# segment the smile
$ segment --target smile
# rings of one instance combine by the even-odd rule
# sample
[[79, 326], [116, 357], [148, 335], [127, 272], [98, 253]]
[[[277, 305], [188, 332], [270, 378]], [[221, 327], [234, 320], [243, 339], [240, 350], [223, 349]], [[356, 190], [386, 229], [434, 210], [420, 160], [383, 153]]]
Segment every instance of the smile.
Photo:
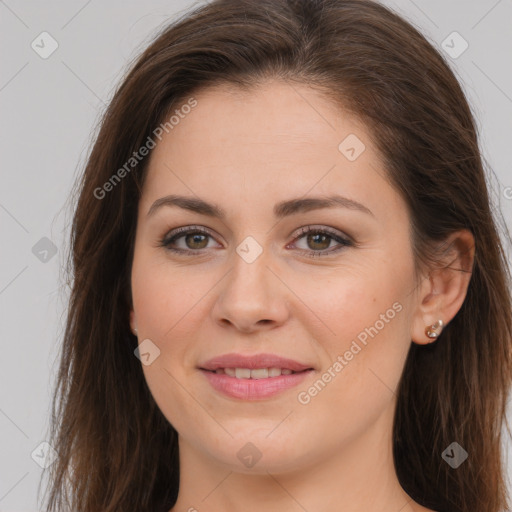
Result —
[[215, 370], [215, 374], [225, 374], [230, 377], [234, 377], [238, 379], [259, 379], [274, 378], [283, 375], [290, 375], [297, 372], [287, 368], [278, 368], [275, 367], [271, 368], [261, 368], [257, 369], [241, 368], [219, 368]]
[[200, 364], [198, 368], [215, 391], [231, 398], [246, 400], [260, 400], [272, 397], [298, 385], [309, 375], [315, 371], [312, 365], [274, 354], [262, 353], [249, 355], [236, 353], [231, 353], [215, 357]]

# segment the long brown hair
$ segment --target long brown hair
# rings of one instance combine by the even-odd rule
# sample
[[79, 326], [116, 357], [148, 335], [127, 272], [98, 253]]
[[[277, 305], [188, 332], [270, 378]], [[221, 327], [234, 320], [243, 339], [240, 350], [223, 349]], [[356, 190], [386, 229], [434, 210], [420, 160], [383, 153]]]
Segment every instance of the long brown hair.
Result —
[[[450, 512], [498, 512], [507, 507], [507, 497], [500, 443], [511, 376], [511, 314], [510, 275], [498, 228], [498, 217], [492, 211], [472, 113], [458, 81], [444, 59], [416, 29], [386, 7], [369, 0], [215, 0], [177, 20], [163, 30], [135, 62], [117, 90], [105, 114], [77, 189], [78, 198], [72, 228], [69, 268], [73, 283], [52, 410], [50, 443], [60, 454], [50, 469], [48, 512], [69, 508], [75, 512], [166, 511], [176, 502], [179, 483], [178, 435], [157, 406], [145, 382], [140, 362], [133, 354], [138, 342], [128, 326], [131, 303], [130, 277], [138, 203], [149, 158], [126, 167], [128, 161], [175, 109], [201, 89], [219, 83], [249, 88], [271, 77], [315, 87], [365, 123], [384, 159], [389, 178], [408, 204], [413, 235], [413, 247], [418, 267], [435, 263], [431, 248], [459, 229], [469, 229], [475, 238], [476, 255], [466, 300], [437, 342], [426, 348], [412, 343], [400, 383], [393, 432], [395, 466], [401, 485], [414, 500], [434, 510]], [[459, 443], [470, 456], [455, 470], [440, 455], [453, 442]]]

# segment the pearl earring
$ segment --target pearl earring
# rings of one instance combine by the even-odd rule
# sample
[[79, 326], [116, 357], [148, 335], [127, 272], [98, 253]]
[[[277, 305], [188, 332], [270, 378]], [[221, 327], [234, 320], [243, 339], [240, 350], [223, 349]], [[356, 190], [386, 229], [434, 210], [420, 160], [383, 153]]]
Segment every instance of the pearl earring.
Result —
[[425, 329], [425, 333], [429, 338], [434, 340], [438, 337], [441, 332], [444, 325], [443, 320], [439, 320], [433, 324], [429, 326]]

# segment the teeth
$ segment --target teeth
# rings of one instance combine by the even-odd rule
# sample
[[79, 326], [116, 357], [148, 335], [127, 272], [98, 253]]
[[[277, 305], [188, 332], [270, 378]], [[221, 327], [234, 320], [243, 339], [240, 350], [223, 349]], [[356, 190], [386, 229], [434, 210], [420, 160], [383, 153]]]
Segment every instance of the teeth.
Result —
[[281, 369], [279, 368], [269, 368], [268, 375], [270, 377], [276, 377], [281, 375]]
[[269, 370], [266, 368], [262, 368], [264, 369], [257, 369], [251, 370], [251, 378], [254, 379], [259, 379], [268, 378], [269, 374]]
[[225, 374], [231, 377], [235, 377], [239, 379], [263, 379], [271, 377], [277, 377], [283, 375], [289, 375], [293, 373], [293, 371], [289, 369], [283, 369], [274, 367], [272, 368], [251, 369], [245, 368], [229, 368], [217, 369], [215, 373], [221, 374]]
[[241, 379], [249, 379], [251, 376], [251, 371], [250, 369], [240, 368], [236, 368], [235, 370], [235, 374], [236, 378]]
[[231, 368], [225, 368], [224, 370], [225, 374], [226, 374], [231, 377], [235, 377], [236, 375], [235, 369]]

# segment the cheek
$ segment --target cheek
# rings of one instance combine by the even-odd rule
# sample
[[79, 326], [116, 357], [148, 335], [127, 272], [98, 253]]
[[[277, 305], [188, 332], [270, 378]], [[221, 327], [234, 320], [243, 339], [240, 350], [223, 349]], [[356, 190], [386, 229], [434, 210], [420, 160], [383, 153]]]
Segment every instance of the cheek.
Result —
[[179, 337], [180, 332], [185, 332], [190, 325], [190, 319], [194, 314], [194, 306], [208, 290], [208, 284], [189, 270], [181, 269], [162, 258], [141, 250], [141, 254], [135, 256], [132, 269], [132, 291], [134, 307], [137, 317], [137, 322], [143, 329], [143, 335], [162, 345], [169, 337]]
[[304, 405], [304, 413], [310, 417], [322, 417], [327, 407], [333, 420], [347, 432], [353, 432], [374, 421], [393, 400], [410, 345], [409, 330], [410, 291], [412, 279], [412, 268], [405, 260], [402, 266], [388, 264], [383, 259], [381, 264], [377, 263], [362, 270], [340, 273], [336, 280], [330, 280], [329, 286], [311, 288], [308, 299], [315, 307], [315, 313], [324, 320], [311, 334], [323, 351], [322, 371], [312, 387], [299, 390], [304, 393], [298, 401]]
[[140, 334], [145, 339], [149, 339], [159, 348], [159, 355], [151, 365], [143, 365], [143, 371], [147, 382], [157, 403], [168, 419], [186, 418], [191, 410], [196, 410], [197, 405], [183, 386], [190, 390], [189, 378], [195, 377], [198, 354], [198, 348], [195, 340], [207, 337], [199, 335], [201, 327], [209, 317], [212, 306], [210, 296], [219, 276], [205, 266], [201, 270], [199, 265], [181, 267], [165, 258], [152, 252], [142, 250], [135, 256], [132, 269], [132, 290], [134, 307]]
[[381, 346], [397, 342], [403, 338], [397, 334], [403, 330], [397, 326], [408, 323], [403, 312], [408, 303], [412, 279], [412, 268], [407, 261], [391, 263], [392, 258], [381, 258], [369, 258], [365, 261], [352, 261], [328, 274], [317, 274], [314, 280], [309, 276], [301, 276], [300, 279], [294, 278], [294, 292], [299, 297], [304, 299], [302, 305], [296, 304], [302, 310], [296, 314], [304, 323], [308, 317], [310, 321], [305, 327], [313, 328], [310, 333], [326, 348], [332, 359], [349, 349], [352, 341], [356, 339], [363, 345], [374, 337], [380, 340]]
[[159, 354], [150, 365], [141, 364], [146, 382], [157, 405], [167, 419], [179, 430], [185, 429], [192, 410], [199, 414], [197, 404], [184, 386], [186, 379], [183, 373], [186, 366], [183, 362], [191, 341], [190, 334], [197, 322], [197, 315], [201, 305], [199, 299], [207, 290], [199, 290], [197, 286], [202, 280], [191, 277], [191, 272], [180, 272], [179, 268], [171, 268], [168, 262], [156, 258], [141, 250], [134, 258], [131, 275], [133, 303], [137, 318], [139, 333], [144, 339], [150, 339], [159, 349]]

